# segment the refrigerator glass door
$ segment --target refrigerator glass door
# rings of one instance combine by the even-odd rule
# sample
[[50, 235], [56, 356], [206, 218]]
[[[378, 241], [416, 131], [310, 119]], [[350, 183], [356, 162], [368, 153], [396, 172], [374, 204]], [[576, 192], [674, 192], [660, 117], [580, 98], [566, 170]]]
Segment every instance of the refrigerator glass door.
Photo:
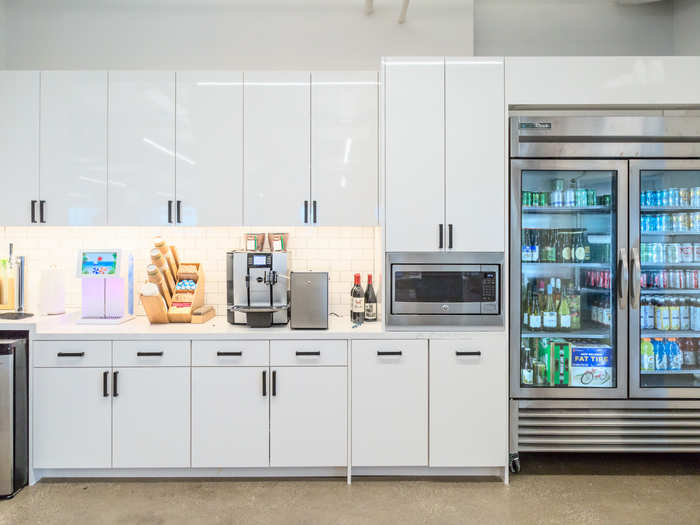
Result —
[[644, 398], [667, 397], [696, 397], [700, 395], [700, 160], [651, 160], [647, 161], [631, 161], [630, 201], [632, 205], [630, 221], [632, 255], [631, 262], [631, 362], [631, 396]]
[[555, 397], [580, 398], [627, 397], [627, 305], [628, 301], [627, 232], [627, 162], [592, 160], [513, 160], [511, 172], [511, 389], [516, 397], [530, 398]]

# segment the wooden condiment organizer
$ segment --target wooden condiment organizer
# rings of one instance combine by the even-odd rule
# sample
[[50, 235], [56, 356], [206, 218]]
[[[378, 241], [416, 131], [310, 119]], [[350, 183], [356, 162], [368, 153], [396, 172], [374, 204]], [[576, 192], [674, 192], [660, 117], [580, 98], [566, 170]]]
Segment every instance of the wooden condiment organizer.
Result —
[[8, 303], [0, 303], [0, 310], [15, 310], [15, 291], [16, 293], [15, 284], [15, 277], [8, 277], [4, 282], [0, 282], [1, 287], [4, 283], [8, 289], [7, 291], [8, 299]]
[[193, 294], [191, 306], [185, 310], [171, 306], [168, 312], [168, 318], [170, 322], [185, 323], [190, 323], [192, 320], [192, 311], [204, 305], [204, 296], [205, 278], [202, 266], [200, 263], [191, 263], [181, 262], [180, 267], [186, 265], [191, 266], [195, 266], [197, 275], [195, 290]]

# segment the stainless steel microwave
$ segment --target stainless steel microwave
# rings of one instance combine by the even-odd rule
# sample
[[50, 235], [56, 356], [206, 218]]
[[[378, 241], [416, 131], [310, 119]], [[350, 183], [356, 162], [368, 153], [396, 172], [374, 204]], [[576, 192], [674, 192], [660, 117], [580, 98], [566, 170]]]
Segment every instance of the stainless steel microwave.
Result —
[[417, 253], [395, 252], [386, 254], [386, 278], [385, 323], [388, 329], [406, 327], [441, 328], [467, 326], [487, 327], [505, 325], [502, 300], [502, 281], [504, 258], [503, 252], [433, 252]]

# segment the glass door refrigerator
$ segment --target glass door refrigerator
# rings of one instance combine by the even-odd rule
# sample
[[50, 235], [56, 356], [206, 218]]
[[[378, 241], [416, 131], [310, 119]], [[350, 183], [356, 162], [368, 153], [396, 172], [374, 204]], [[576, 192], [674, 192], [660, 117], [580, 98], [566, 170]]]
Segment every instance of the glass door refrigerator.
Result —
[[632, 275], [630, 330], [630, 396], [634, 398], [700, 398], [700, 160], [667, 160], [631, 160], [630, 202], [634, 203], [630, 217], [630, 236]]
[[520, 398], [625, 398], [627, 394], [627, 289], [628, 285], [627, 230], [627, 203], [628, 167], [626, 162], [613, 160], [529, 160], [511, 161], [511, 276], [511, 393]]

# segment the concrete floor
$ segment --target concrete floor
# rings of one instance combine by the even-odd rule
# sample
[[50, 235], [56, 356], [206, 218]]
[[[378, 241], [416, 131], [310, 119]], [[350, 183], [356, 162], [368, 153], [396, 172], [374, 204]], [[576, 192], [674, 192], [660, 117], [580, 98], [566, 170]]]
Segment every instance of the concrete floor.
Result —
[[50, 524], [54, 523], [89, 524], [263, 523], [267, 524], [400, 524], [425, 523], [454, 524], [529, 523], [566, 525], [590, 523], [628, 523], [638, 525], [649, 523], [700, 523], [700, 455], [646, 455], [592, 456], [532, 455], [522, 457], [522, 472], [512, 477], [510, 487], [496, 481], [371, 480], [356, 479], [351, 487], [341, 480], [279, 481], [43, 481], [33, 487], [26, 488], [12, 500], [0, 501], [0, 524]]

